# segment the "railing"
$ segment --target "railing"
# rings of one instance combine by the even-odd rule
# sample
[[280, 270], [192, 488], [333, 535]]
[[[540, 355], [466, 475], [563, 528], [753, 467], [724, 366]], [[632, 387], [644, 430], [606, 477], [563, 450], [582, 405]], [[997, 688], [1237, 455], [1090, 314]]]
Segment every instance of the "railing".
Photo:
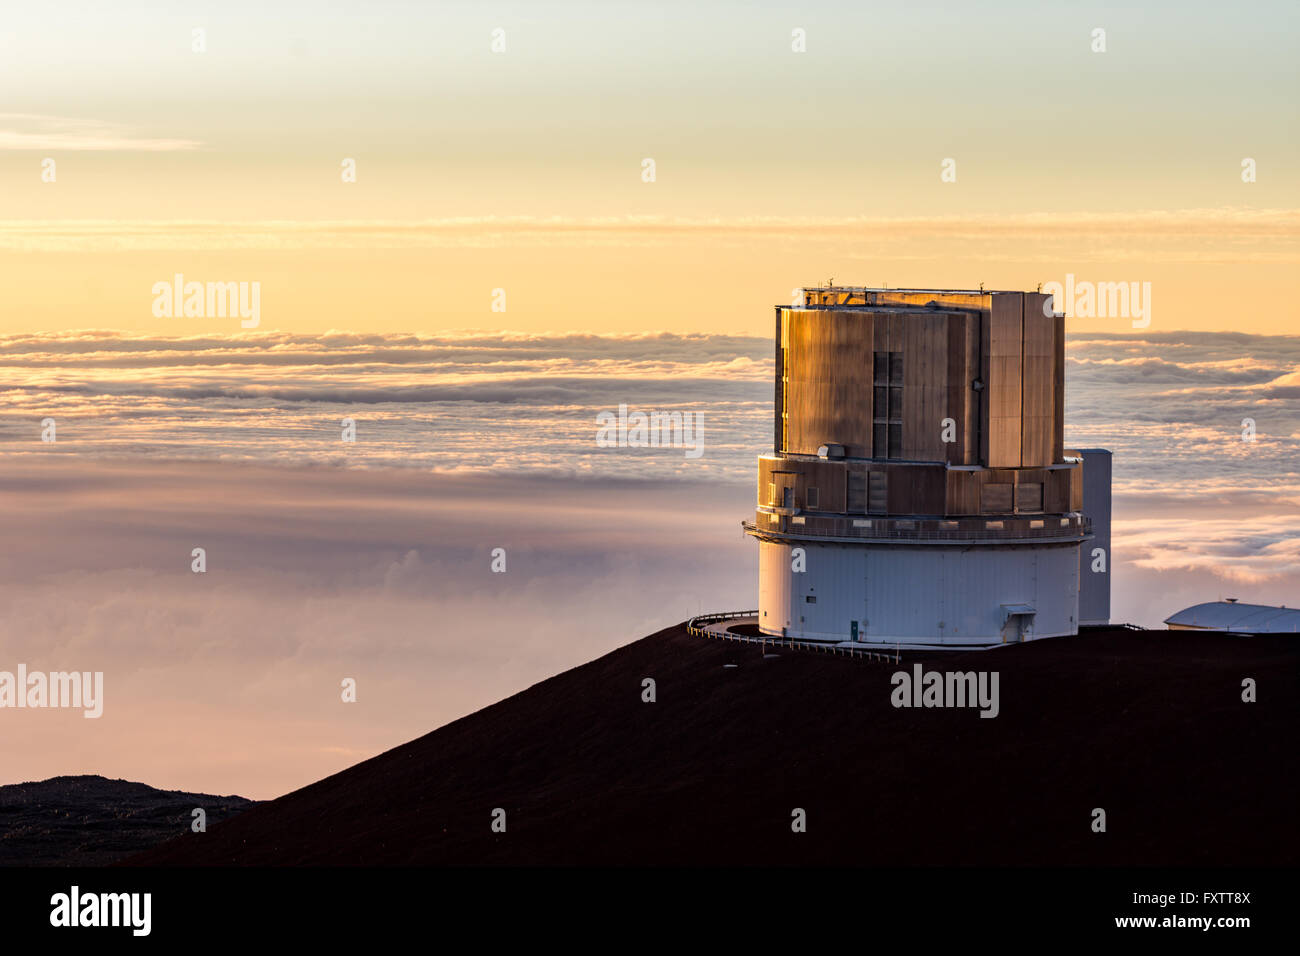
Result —
[[757, 645], [762, 649], [773, 647], [830, 654], [899, 664], [901, 656], [898, 646], [891, 650], [862, 648], [831, 643], [804, 641], [766, 635], [749, 636], [730, 633], [726, 630], [720, 631], [709, 630], [701, 625], [718, 623], [729, 620], [759, 617], [759, 610], [721, 612], [699, 615], [688, 620], [686, 627], [689, 634], [699, 637], [732, 641]]
[[758, 609], [743, 611], [721, 612], [699, 615], [690, 619], [686, 625], [689, 632], [695, 633], [704, 630], [698, 625], [703, 624], [717, 623], [723, 621], [752, 617], [757, 619], [760, 613]]
[[[742, 521], [745, 532], [793, 537], [807, 536], [843, 538], [860, 540], [927, 541], [959, 541], [1039, 539], [1078, 540], [1091, 534], [1091, 521], [1083, 515], [1032, 517], [1002, 517], [994, 519], [889, 518], [885, 517], [855, 518], [800, 513], [801, 523], [796, 522], [796, 516], [760, 510], [759, 516], [770, 516], [768, 521]], [[1002, 527], [990, 527], [991, 522]]]

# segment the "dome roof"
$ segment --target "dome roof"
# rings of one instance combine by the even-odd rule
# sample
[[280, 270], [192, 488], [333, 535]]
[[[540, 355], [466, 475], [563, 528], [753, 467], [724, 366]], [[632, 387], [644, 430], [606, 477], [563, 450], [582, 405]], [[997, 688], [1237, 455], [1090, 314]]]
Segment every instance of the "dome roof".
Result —
[[1240, 603], [1232, 601], [1218, 601], [1199, 604], [1186, 608], [1166, 618], [1164, 623], [1176, 627], [1218, 630], [1245, 633], [1265, 633], [1300, 632], [1300, 609]]

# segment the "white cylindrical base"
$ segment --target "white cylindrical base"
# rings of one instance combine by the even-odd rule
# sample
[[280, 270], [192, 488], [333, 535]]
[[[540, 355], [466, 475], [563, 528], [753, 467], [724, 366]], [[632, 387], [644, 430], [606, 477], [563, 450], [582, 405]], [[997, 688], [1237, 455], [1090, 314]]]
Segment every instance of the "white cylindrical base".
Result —
[[804, 640], [916, 645], [984, 646], [1078, 633], [1079, 546], [1077, 542], [980, 545], [837, 544], [802, 541], [760, 540], [759, 626], [763, 633]]

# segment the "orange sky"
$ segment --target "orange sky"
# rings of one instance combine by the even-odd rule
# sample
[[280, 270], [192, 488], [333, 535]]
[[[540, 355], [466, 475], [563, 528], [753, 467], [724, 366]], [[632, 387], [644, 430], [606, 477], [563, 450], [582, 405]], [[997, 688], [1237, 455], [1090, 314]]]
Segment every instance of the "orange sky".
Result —
[[[12, 12], [0, 30], [0, 79], [7, 96], [0, 122], [0, 271], [7, 291], [0, 332], [108, 328], [176, 334], [221, 333], [227, 324], [152, 317], [150, 288], [179, 272], [194, 280], [261, 282], [262, 328], [299, 331], [487, 329], [768, 333], [771, 304], [788, 300], [791, 287], [834, 279], [847, 284], [1031, 288], [1048, 281], [1151, 282], [1154, 327], [1285, 332], [1298, 327], [1290, 280], [1300, 254], [1300, 140], [1290, 116], [1296, 80], [1294, 4], [1242, 3], [1228, 16], [1211, 4], [1169, 3], [1082, 12], [1016, 0], [976, 7], [726, 4], [453, 4], [357, 3], [114, 4], [68, 0]], [[1124, 321], [1079, 319], [1071, 327], [1116, 330]], [[490, 311], [495, 288], [507, 290], [506, 312]], [[343, 160], [356, 159], [356, 182], [342, 181]], [[643, 160], [655, 160], [654, 182], [643, 181]], [[1243, 161], [1254, 161], [1254, 182], [1242, 181]], [[955, 181], [941, 177], [944, 160], [954, 161]]]
[[[1029, 216], [828, 219], [770, 217], [766, 219], [549, 220], [536, 218], [313, 223], [133, 221], [0, 224], [0, 240], [7, 273], [3, 332], [106, 328], [182, 335], [238, 332], [240, 323], [219, 317], [154, 317], [152, 286], [181, 272], [188, 281], [259, 281], [262, 330], [434, 331], [461, 328], [618, 332], [661, 330], [768, 334], [773, 303], [789, 301], [791, 287], [827, 281], [864, 285], [1029, 288], [1051, 281], [1150, 283], [1152, 328], [1288, 333], [1297, 330], [1297, 304], [1291, 293], [1300, 212], [1196, 210], [1183, 212], [1042, 219]], [[1072, 318], [1070, 329], [1121, 331], [1132, 326], [1127, 318]]]

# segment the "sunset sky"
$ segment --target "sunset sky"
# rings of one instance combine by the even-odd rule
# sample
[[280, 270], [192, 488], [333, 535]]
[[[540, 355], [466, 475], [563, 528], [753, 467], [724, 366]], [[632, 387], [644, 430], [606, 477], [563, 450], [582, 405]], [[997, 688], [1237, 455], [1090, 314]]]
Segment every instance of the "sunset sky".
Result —
[[[0, 665], [105, 670], [106, 714], [0, 713], [0, 784], [67, 773], [99, 773], [175, 788], [273, 798], [693, 613], [755, 606], [757, 555], [739, 525], [752, 506], [754, 456], [770, 449], [773, 305], [814, 284], [1028, 289], [1053, 281], [1150, 283], [1151, 326], [1111, 315], [1068, 319], [1066, 443], [1115, 449], [1114, 620], [1154, 626], [1183, 605], [1224, 596], [1291, 605], [1300, 599], [1300, 296], [1300, 142], [1296, 3], [811, 3], [57, 2], [7, 8], [0, 28], [0, 478], [0, 601], [7, 610]], [[706, 451], [701, 458], [595, 447], [594, 414], [621, 404], [701, 413]], [[260, 283], [260, 326], [244, 330], [236, 316], [155, 316], [153, 287], [179, 274], [188, 281]], [[489, 574], [486, 555], [500, 545], [512, 554], [509, 575]], [[338, 702], [343, 676], [361, 682], [354, 710]], [[191, 574], [190, 550], [208, 547], [211, 571]], [[342, 418], [356, 419], [357, 443], [339, 442]], [[58, 442], [39, 441], [44, 418], [58, 420]], [[1257, 441], [1241, 442], [1242, 418], [1258, 422]]]
[[[772, 302], [787, 301], [794, 285], [823, 283], [1025, 288], [1063, 278], [1151, 283], [1156, 327], [1288, 332], [1298, 319], [1290, 284], [1300, 250], [1300, 131], [1293, 119], [1295, 4], [981, 5], [472, 3], [52, 3], [10, 11], [0, 27], [0, 180], [5, 184], [0, 236], [7, 299], [0, 331], [106, 328], [187, 335], [226, 331], [225, 324], [153, 317], [148, 290], [162, 278], [261, 282], [263, 329], [424, 331], [454, 328], [767, 333]], [[1074, 328], [1122, 329], [1122, 319], [1079, 319]], [[494, 288], [507, 290], [507, 313], [489, 311]], [[357, 160], [357, 182], [341, 182], [343, 159]], [[206, 53], [192, 53], [192, 29], [205, 29]], [[956, 160], [956, 182], [941, 182], [942, 160]], [[56, 182], [41, 182], [43, 159], [55, 160]], [[1241, 181], [1244, 158], [1256, 161], [1256, 182]], [[792, 52], [793, 30], [805, 30], [806, 53]], [[505, 52], [492, 53], [492, 30], [504, 29]], [[1106, 52], [1092, 52], [1094, 29], [1105, 29]], [[655, 182], [641, 181], [644, 158], [655, 160]]]

